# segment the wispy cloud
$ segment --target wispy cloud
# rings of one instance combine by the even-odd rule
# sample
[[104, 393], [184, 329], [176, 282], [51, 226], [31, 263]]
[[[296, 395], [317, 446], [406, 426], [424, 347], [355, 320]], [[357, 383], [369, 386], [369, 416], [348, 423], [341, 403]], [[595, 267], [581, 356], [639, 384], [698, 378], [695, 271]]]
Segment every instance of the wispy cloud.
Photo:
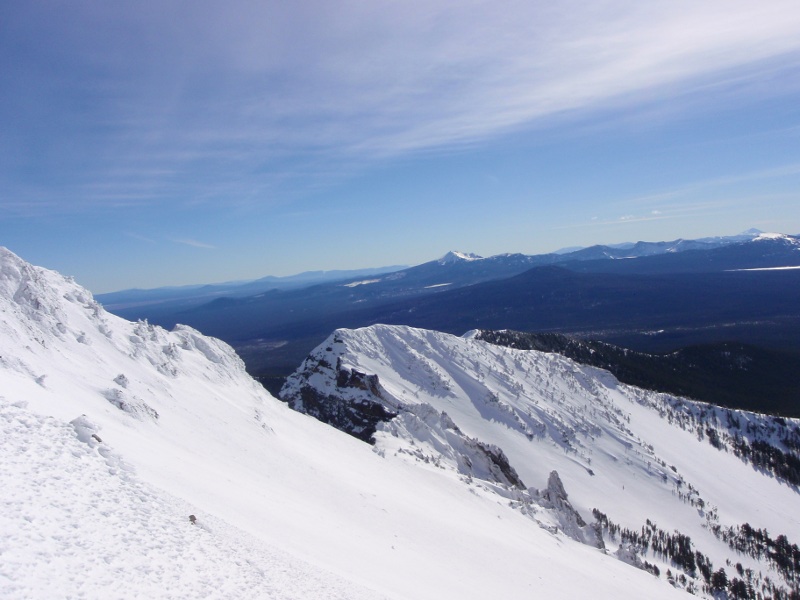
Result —
[[150, 244], [157, 244], [158, 242], [151, 238], [137, 233], [131, 232], [126, 232], [123, 234], [130, 238]]
[[[372, 159], [474, 144], [569, 113], [586, 113], [612, 105], [635, 106], [654, 95], [675, 96], [735, 83], [738, 94], [769, 64], [776, 68], [800, 63], [800, 13], [794, 0], [722, 0], [651, 3], [511, 0], [501, 6], [489, 1], [432, 0], [424, 5], [392, 2], [310, 0], [300, 4], [246, 2], [192, 5], [172, 2], [104, 6], [76, 3], [42, 10], [17, 1], [14, 9], [34, 16], [14, 22], [35, 24], [35, 29], [17, 31], [1, 49], [0, 69], [26, 73], [25, 80], [6, 78], [5, 89], [23, 108], [6, 115], [9, 145], [0, 149], [0, 160], [15, 153], [19, 138], [45, 123], [51, 151], [31, 160], [63, 180], [57, 188], [66, 206], [99, 205], [105, 202], [262, 202], [313, 175], [324, 179]], [[31, 193], [24, 200], [39, 203], [43, 198]], [[41, 98], [60, 99], [43, 106]], [[775, 86], [793, 84], [786, 77]]]
[[[619, 201], [614, 204], [620, 207], [646, 207], [668, 205], [681, 198], [712, 190], [746, 183], [800, 176], [800, 163], [794, 163], [766, 169], [760, 169], [728, 176], [711, 178], [697, 181], [677, 187], [673, 189]], [[693, 203], [687, 206], [699, 206]], [[654, 213], [659, 209], [653, 208]]]
[[592, 217], [587, 221], [567, 224], [553, 227], [553, 229], [568, 229], [590, 227], [599, 227], [624, 224], [627, 225], [650, 221], [664, 220], [670, 218], [677, 218], [682, 215], [675, 214], [668, 216], [660, 214], [653, 214], [649, 215], [625, 215], [617, 217], [609, 218]]
[[172, 240], [175, 243], [189, 246], [197, 248], [210, 249], [216, 249], [217, 247], [213, 245], [201, 242], [193, 239], [187, 238], [177, 238]]
[[[593, 216], [584, 221], [574, 222], [554, 227], [554, 229], [568, 229], [594, 227], [627, 226], [653, 221], [674, 220], [687, 220], [695, 222], [708, 217], [718, 217], [720, 221], [733, 212], [754, 206], [771, 207], [793, 207], [797, 201], [797, 195], [793, 193], [746, 193], [737, 195], [724, 195], [720, 199], [702, 201], [690, 199], [663, 205], [662, 209], [653, 209], [645, 212], [629, 213], [621, 215], [601, 217]], [[658, 195], [653, 197], [663, 200], [666, 196], [672, 199], [673, 195]], [[770, 221], [774, 226], [775, 220]]]

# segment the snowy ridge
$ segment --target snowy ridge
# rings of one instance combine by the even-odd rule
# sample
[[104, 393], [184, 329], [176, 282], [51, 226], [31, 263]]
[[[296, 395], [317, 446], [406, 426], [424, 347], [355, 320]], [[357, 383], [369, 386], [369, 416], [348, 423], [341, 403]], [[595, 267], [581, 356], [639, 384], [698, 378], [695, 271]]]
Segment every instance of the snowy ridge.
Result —
[[800, 240], [798, 237], [780, 233], [764, 233], [762, 232], [752, 239], [753, 242], [772, 241], [779, 240], [777, 241], [782, 241], [787, 244], [800, 247]]
[[[512, 486], [494, 485], [509, 495], [499, 504], [497, 491], [479, 483], [466, 487], [459, 473], [433, 467], [425, 470], [390, 452], [381, 458], [370, 446], [280, 404], [248, 376], [229, 346], [184, 327], [169, 332], [143, 322], [131, 323], [107, 314], [84, 288], [54, 272], [31, 266], [3, 248], [0, 252], [0, 496], [0, 594], [3, 598], [102, 597], [147, 598], [368, 598], [419, 599], [549, 596], [608, 598], [676, 598], [672, 587], [601, 552], [540, 527], [516, 505]], [[490, 443], [483, 442], [486, 455], [495, 453]], [[560, 494], [541, 493], [556, 503]]]
[[[37, 384], [44, 390], [70, 388], [79, 385], [97, 389], [91, 404], [103, 405], [104, 401], [141, 419], [146, 414], [156, 421], [159, 412], [169, 406], [178, 407], [174, 397], [184, 393], [182, 387], [190, 377], [194, 384], [226, 382], [239, 394], [240, 404], [229, 408], [256, 413], [258, 405], [264, 402], [262, 389], [245, 373], [244, 364], [231, 347], [219, 340], [206, 337], [190, 327], [180, 326], [169, 332], [144, 322], [131, 323], [108, 313], [96, 302], [88, 291], [58, 273], [29, 265], [4, 248], [0, 248], [0, 297], [4, 314], [0, 326], [3, 353], [0, 364], [6, 371], [24, 379], [34, 376]], [[85, 359], [94, 363], [91, 370], [75, 370], [66, 359]]]
[[[579, 519], [590, 521], [603, 532], [605, 547], [623, 561], [670, 578], [678, 587], [710, 597], [721, 590], [711, 576], [723, 568], [730, 594], [742, 584], [766, 597], [782, 598], [797, 585], [795, 571], [763, 556], [781, 546], [776, 535], [786, 535], [784, 558], [800, 567], [800, 553], [795, 545], [800, 538], [800, 494], [797, 487], [800, 422], [723, 409], [620, 384], [609, 372], [578, 364], [558, 355], [493, 346], [468, 335], [463, 338], [406, 327], [378, 325], [357, 330], [339, 330], [317, 348], [287, 382], [280, 396], [302, 409], [295, 399], [317, 397], [311, 414], [324, 417], [325, 407], [333, 402], [341, 418], [336, 425], [347, 431], [347, 410], [358, 415], [386, 413], [368, 424], [377, 454], [404, 458], [424, 468], [457, 473], [468, 486], [480, 485], [507, 499], [531, 518], [591, 544], [591, 532]], [[473, 456], [464, 450], [463, 439], [475, 440], [500, 452], [521, 483], [565, 490], [577, 516], [571, 523], [562, 521], [566, 511], [548, 512], [543, 496], [552, 503], [553, 496], [530, 488], [522, 490], [484, 468], [472, 471]], [[751, 529], [771, 534], [760, 550], [740, 551]], [[354, 377], [371, 385], [358, 387], [342, 385]], [[730, 567], [741, 564], [742, 574]]]

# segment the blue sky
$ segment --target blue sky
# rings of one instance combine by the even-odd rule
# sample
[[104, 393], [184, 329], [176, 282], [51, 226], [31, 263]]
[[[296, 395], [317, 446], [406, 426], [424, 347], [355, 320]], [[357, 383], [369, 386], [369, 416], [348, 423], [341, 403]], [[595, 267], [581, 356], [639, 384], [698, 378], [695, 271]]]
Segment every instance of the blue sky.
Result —
[[541, 253], [568, 246], [734, 234], [750, 227], [800, 234], [800, 5], [796, 0], [607, 2], [390, 1], [112, 2], [6, 0], [0, 22], [0, 243], [29, 261], [70, 274], [94, 292], [284, 275], [310, 270], [421, 263], [455, 249], [488, 255], [506, 252]]

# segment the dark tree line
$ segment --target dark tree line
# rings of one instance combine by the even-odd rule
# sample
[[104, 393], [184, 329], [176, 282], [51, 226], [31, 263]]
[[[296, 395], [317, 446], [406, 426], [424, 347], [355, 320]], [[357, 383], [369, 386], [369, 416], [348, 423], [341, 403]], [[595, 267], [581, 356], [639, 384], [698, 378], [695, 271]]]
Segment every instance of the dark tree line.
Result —
[[499, 331], [482, 330], [477, 338], [493, 344], [523, 350], [534, 350], [559, 353], [580, 363], [609, 370], [622, 382], [639, 387], [691, 398], [731, 408], [782, 414], [795, 417], [800, 416], [796, 400], [800, 386], [800, 355], [733, 342], [725, 342], [686, 347], [665, 353], [654, 354], [637, 351], [596, 340], [582, 339], [555, 333], [527, 333], [507, 330]]
[[766, 529], [756, 529], [746, 523], [740, 526], [724, 528], [717, 525], [711, 525], [710, 528], [717, 538], [726, 542], [731, 549], [759, 560], [766, 560], [778, 571], [787, 583], [797, 591], [800, 575], [800, 548], [795, 544], [791, 544], [786, 536], [782, 534], [773, 539]]
[[[773, 474], [777, 477], [795, 486], [800, 486], [800, 459], [796, 455], [782, 450], [766, 442], [758, 440], [749, 443], [741, 437], [735, 436], [731, 443], [735, 453], [755, 467]], [[794, 442], [787, 439], [784, 444], [788, 445]]]
[[[734, 551], [765, 561], [776, 569], [788, 585], [789, 589], [765, 576], [737, 563], [735, 567], [736, 574], [729, 577], [724, 568], [714, 569], [714, 565], [707, 555], [695, 549], [690, 537], [677, 531], [669, 533], [659, 528], [650, 520], [639, 530], [624, 528], [608, 519], [607, 515], [595, 508], [592, 512], [604, 535], [636, 549], [637, 555], [646, 556], [649, 552], [683, 572], [674, 575], [671, 570], [667, 570], [666, 577], [673, 585], [678, 585], [692, 593], [700, 591], [710, 596], [724, 591], [731, 600], [799, 600], [798, 579], [800, 572], [800, 549], [789, 542], [785, 535], [780, 535], [773, 540], [766, 530], [754, 529], [748, 523], [738, 527], [723, 528], [718, 525], [710, 525], [711, 531]], [[661, 574], [656, 565], [643, 561], [641, 567], [657, 576]]]

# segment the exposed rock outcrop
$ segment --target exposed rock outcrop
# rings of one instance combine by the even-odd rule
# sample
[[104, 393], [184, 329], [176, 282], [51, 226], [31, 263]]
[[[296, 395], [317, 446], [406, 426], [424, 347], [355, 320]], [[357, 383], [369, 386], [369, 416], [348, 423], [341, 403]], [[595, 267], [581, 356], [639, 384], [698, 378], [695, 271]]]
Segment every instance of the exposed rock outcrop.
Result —
[[[339, 360], [334, 368], [324, 357], [312, 356], [308, 357], [301, 367], [300, 374], [293, 375], [284, 386], [279, 397], [295, 410], [302, 412], [368, 443], [374, 443], [373, 437], [379, 423], [391, 420], [397, 414], [386, 408], [383, 401], [383, 395], [377, 375], [369, 375], [356, 370], [344, 368]], [[324, 380], [324, 385], [318, 386], [313, 383]]]
[[566, 535], [583, 543], [603, 549], [604, 545], [601, 531], [596, 523], [588, 524], [568, 500], [568, 496], [558, 473], [555, 469], [549, 475], [547, 487], [539, 492], [532, 490], [537, 498], [540, 505], [553, 511], [559, 521], [560, 527]]

